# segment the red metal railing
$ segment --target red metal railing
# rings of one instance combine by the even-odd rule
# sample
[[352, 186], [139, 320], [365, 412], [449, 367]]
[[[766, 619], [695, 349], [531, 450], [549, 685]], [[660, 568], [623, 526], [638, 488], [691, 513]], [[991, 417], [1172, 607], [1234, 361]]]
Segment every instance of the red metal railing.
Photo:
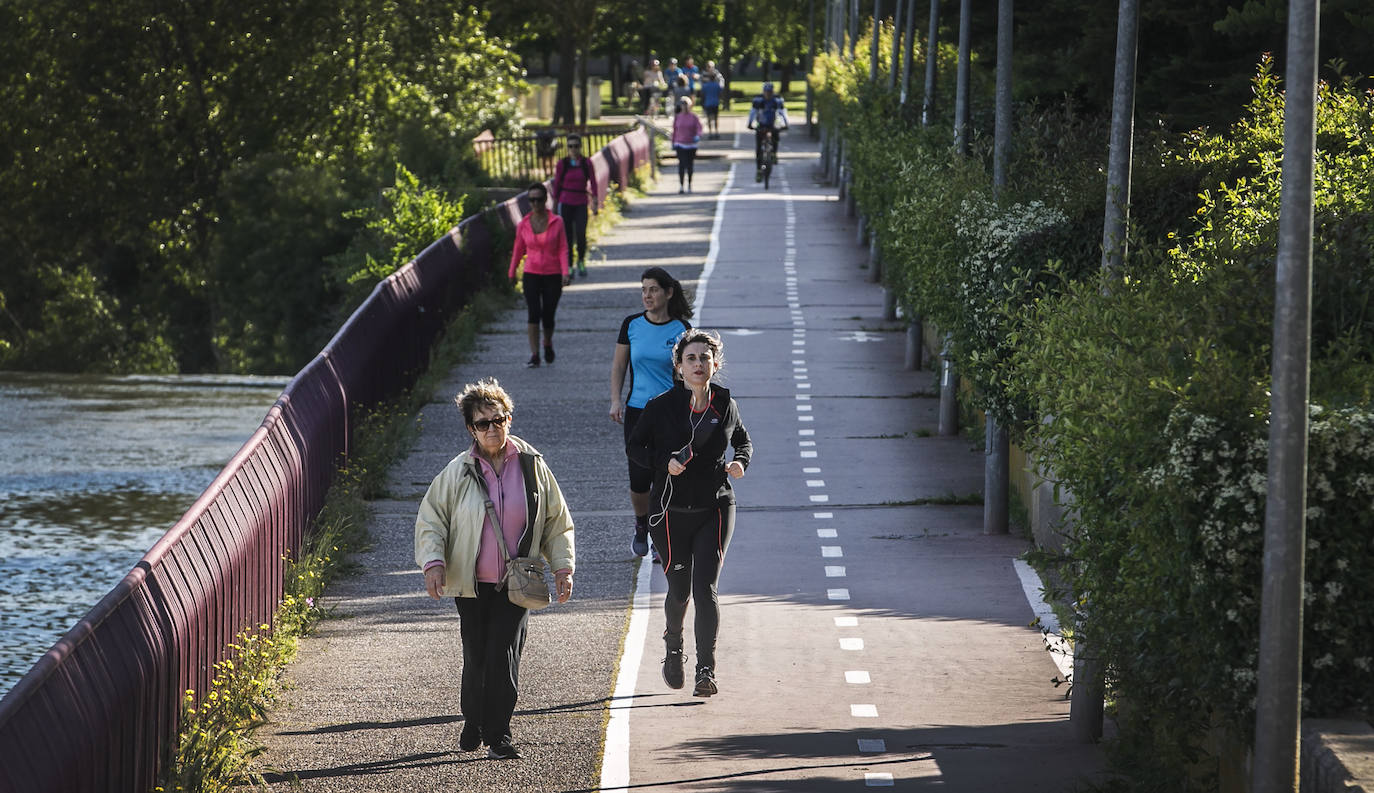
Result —
[[[207, 691], [215, 664], [228, 656], [227, 646], [243, 630], [269, 621], [283, 594], [283, 556], [298, 551], [336, 470], [348, 453], [353, 410], [397, 396], [427, 364], [430, 346], [449, 319], [505, 265], [494, 260], [491, 222], [510, 228], [529, 206], [523, 194], [463, 223], [377, 286], [318, 356], [293, 378], [257, 429], [192, 506], [119, 583], [38, 661], [0, 702], [0, 791], [19, 793], [121, 791], [146, 793], [154, 786], [163, 750], [179, 734], [180, 700], [187, 690]], [[647, 133], [636, 129], [592, 157], [599, 195], [605, 196], [613, 171], [623, 189], [633, 168], [647, 162]]]

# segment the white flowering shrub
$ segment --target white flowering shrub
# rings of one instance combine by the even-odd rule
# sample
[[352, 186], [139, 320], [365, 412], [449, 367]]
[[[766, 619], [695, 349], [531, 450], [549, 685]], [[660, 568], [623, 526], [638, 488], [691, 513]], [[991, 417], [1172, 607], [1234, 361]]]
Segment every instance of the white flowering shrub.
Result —
[[[1268, 448], [1267, 423], [1250, 417], [1240, 423], [1197, 414], [1180, 407], [1171, 415], [1164, 433], [1169, 443], [1167, 459], [1145, 472], [1145, 480], [1165, 496], [1161, 501], [1170, 504], [1178, 552], [1191, 560], [1187, 578], [1177, 583], [1190, 589], [1195, 629], [1189, 633], [1197, 655], [1216, 659], [1199, 683], [1205, 700], [1225, 709], [1238, 724], [1252, 721], [1256, 688], [1258, 633], [1262, 579]], [[1374, 413], [1353, 408], [1326, 410], [1313, 405], [1309, 420], [1303, 656], [1304, 712], [1323, 713], [1374, 706], [1374, 569]]]

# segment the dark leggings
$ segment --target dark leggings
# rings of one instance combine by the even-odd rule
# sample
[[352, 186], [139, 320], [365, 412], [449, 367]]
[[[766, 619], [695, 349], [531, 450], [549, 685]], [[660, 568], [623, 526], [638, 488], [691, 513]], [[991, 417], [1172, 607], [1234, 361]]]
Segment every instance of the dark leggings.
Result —
[[736, 509], [734, 504], [723, 504], [717, 508], [701, 511], [686, 512], [669, 509], [663, 521], [651, 528], [654, 544], [659, 550], [668, 586], [664, 607], [667, 632], [680, 634], [683, 628], [688, 603], [694, 597], [696, 602], [694, 626], [698, 667], [715, 667], [715, 649], [719, 625], [719, 607], [717, 589], [720, 572], [733, 530]]
[[[627, 457], [631, 493], [648, 493], [652, 487], [653, 474], [652, 470], [643, 466]], [[643, 411], [642, 408], [627, 407], [624, 412], [623, 422], [625, 439], [627, 443]]]
[[573, 261], [585, 261], [587, 245], [588, 204], [572, 205], [565, 203], [559, 203], [559, 215], [564, 221], [565, 231], [568, 243], [568, 250]]
[[678, 159], [678, 170], [680, 184], [685, 180], [689, 182], [694, 174], [694, 161], [697, 153], [697, 149], [684, 147], [675, 147], [675, 151]]
[[555, 314], [562, 290], [562, 276], [558, 274], [543, 275], [526, 273], [523, 276], [523, 289], [528, 311], [528, 324], [533, 325], [541, 323], [546, 330], [552, 330], [555, 326]]
[[460, 706], [467, 724], [479, 728], [484, 742], [489, 745], [511, 740], [510, 723], [518, 697], [519, 664], [527, 633], [528, 613], [526, 609], [512, 604], [504, 591], [497, 591], [494, 583], [478, 583], [476, 598], [455, 598], [459, 615], [463, 658], [460, 688]]
[[760, 125], [756, 127], [756, 168], [761, 168], [762, 164], [762, 146], [764, 137], [770, 137], [772, 141], [775, 156], [778, 149], [779, 134], [777, 129], [770, 127], [765, 127]]

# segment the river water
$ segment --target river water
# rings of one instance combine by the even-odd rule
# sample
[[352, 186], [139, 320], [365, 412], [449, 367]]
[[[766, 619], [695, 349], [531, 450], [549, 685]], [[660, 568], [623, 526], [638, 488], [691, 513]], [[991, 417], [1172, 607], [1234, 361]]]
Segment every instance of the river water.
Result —
[[0, 372], [0, 696], [9, 690], [47, 649], [116, 584], [178, 519], [258, 426], [288, 380], [280, 377], [230, 376], [90, 376]]

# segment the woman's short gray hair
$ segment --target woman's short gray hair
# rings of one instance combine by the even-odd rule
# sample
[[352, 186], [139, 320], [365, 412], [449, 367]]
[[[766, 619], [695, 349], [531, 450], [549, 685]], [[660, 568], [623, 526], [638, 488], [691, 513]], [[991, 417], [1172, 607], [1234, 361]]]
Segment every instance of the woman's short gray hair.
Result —
[[463, 415], [465, 424], [472, 425], [476, 411], [483, 407], [500, 408], [507, 416], [513, 412], [513, 402], [508, 394], [494, 377], [480, 379], [477, 383], [467, 384], [454, 400]]

